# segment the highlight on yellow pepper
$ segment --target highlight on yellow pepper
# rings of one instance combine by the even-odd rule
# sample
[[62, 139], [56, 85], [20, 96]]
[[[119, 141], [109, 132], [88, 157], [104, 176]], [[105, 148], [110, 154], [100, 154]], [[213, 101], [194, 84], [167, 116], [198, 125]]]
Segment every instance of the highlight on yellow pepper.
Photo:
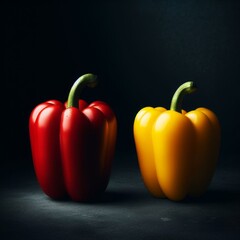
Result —
[[167, 198], [174, 201], [179, 201], [183, 199], [187, 196], [200, 196], [207, 190], [215, 171], [220, 149], [220, 125], [217, 117], [211, 110], [201, 107], [188, 112], [182, 110], [183, 97], [187, 94], [193, 93], [196, 89], [194, 82], [186, 82], [179, 87], [173, 96], [171, 103], [170, 110], [160, 107], [145, 107], [138, 112], [135, 118], [133, 128], [135, 145], [141, 174], [144, 183], [149, 192], [155, 197], [162, 198]]

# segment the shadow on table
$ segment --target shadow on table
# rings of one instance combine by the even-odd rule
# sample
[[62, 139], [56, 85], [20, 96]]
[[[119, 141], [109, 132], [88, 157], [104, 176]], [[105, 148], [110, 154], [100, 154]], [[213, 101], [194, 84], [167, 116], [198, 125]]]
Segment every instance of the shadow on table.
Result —
[[210, 189], [202, 196], [198, 197], [194, 198], [195, 197], [188, 197], [181, 202], [183, 203], [211, 203], [215, 204], [230, 203], [239, 203], [240, 201], [240, 190], [234, 189]]
[[147, 192], [141, 191], [133, 191], [128, 190], [124, 191], [107, 191], [98, 199], [96, 200], [100, 203], [124, 203], [124, 202], [128, 203], [132, 202], [136, 203], [145, 202], [152, 196], [149, 196]]
[[[146, 203], [150, 203], [154, 201], [162, 201], [162, 200], [166, 201], [168, 199], [159, 199], [152, 196], [146, 191], [128, 190], [117, 191], [113, 190], [110, 190], [105, 192], [97, 198], [90, 201], [84, 203], [87, 204], [115, 204], [124, 203], [128, 204], [135, 203], [133, 204]], [[176, 203], [184, 204], [186, 203], [219, 204], [231, 203], [232, 204], [236, 203], [240, 203], [240, 190], [213, 189], [209, 189], [203, 196], [197, 197], [187, 197], [183, 200]], [[72, 202], [71, 198], [66, 197], [66, 198], [59, 200], [55, 200], [62, 202]]]
[[[101, 204], [107, 204], [132, 203], [136, 204], [141, 202], [141, 203], [150, 201], [154, 198], [146, 192], [144, 191], [126, 190], [118, 191], [112, 190], [108, 190], [96, 198], [89, 200], [85, 202], [79, 202], [79, 203], [86, 204], [92, 204], [96, 205]], [[67, 202], [78, 203], [78, 202], [73, 201], [67, 196], [61, 199], [55, 200], [50, 198], [46, 196], [48, 198], [52, 201], [61, 202]]]

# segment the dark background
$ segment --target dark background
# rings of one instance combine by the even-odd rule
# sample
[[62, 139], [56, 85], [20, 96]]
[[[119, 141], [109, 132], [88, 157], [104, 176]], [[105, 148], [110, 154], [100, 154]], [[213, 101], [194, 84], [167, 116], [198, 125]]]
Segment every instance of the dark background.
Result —
[[[9, 1], [0, 4], [3, 25], [2, 32], [3, 61], [1, 75], [1, 146], [2, 150], [0, 171], [1, 195], [1, 239], [139, 239], [239, 239], [240, 203], [239, 125], [240, 35], [240, 1], [227, 0], [211, 1], [170, 1], [145, 0], [63, 1]], [[78, 77], [89, 72], [97, 74], [99, 78], [99, 85], [94, 89], [85, 89], [82, 93], [82, 98], [90, 102], [96, 100], [107, 101], [116, 114], [118, 122], [118, 135], [112, 175], [105, 195], [98, 202], [90, 204], [81, 204], [68, 201], [52, 201], [43, 194], [37, 183], [33, 170], [28, 128], [28, 117], [35, 106], [47, 100], [54, 99], [66, 101], [71, 86]], [[222, 129], [222, 142], [218, 167], [210, 188], [205, 196], [195, 201], [188, 199], [181, 204], [152, 198], [144, 186], [138, 169], [132, 130], [134, 118], [139, 110], [146, 106], [162, 106], [169, 108], [172, 95], [179, 85], [188, 80], [195, 81], [199, 90], [190, 96], [185, 97], [183, 106], [187, 111], [202, 106], [212, 109], [218, 115]]]
[[2, 94], [6, 97], [1, 101], [5, 112], [2, 116], [3, 123], [3, 131], [7, 133], [5, 141], [8, 150], [6, 154], [7, 162], [29, 164], [30, 149], [28, 135], [28, 118], [31, 111], [36, 105], [46, 100], [55, 99], [65, 101], [72, 84], [81, 75], [88, 72], [96, 73], [99, 78], [99, 85], [96, 90], [86, 89], [81, 96], [89, 101], [100, 99], [109, 103], [117, 115], [119, 126], [119, 131], [117, 147], [119, 151], [134, 151], [132, 128], [135, 115], [144, 106], [160, 106], [169, 107], [172, 95], [178, 86], [182, 83], [189, 80], [195, 81], [199, 89], [197, 93], [185, 98], [184, 107], [188, 110], [201, 106], [209, 107], [218, 115], [222, 128], [222, 154], [233, 154], [238, 151], [239, 128], [238, 111], [239, 107], [238, 94], [238, 89], [240, 77], [240, 1], [91, 1], [57, 1], [7, 2], [3, 7], [4, 19], [4, 60]]
[[3, 44], [4, 52], [2, 78], [2, 114], [4, 138], [5, 163], [27, 165], [31, 164], [31, 155], [28, 134], [28, 120], [31, 110], [41, 102], [51, 99], [66, 100], [71, 86], [80, 75], [90, 72], [97, 74], [99, 78], [99, 86], [95, 89], [85, 89], [81, 97], [90, 101], [100, 99], [109, 103], [117, 115], [119, 131], [117, 146], [117, 152], [135, 152], [132, 133], [132, 127], [135, 115], [144, 106], [160, 106], [169, 107], [172, 95], [178, 86], [185, 81], [194, 80], [198, 86], [198, 92], [185, 98], [184, 103], [185, 109], [190, 110], [202, 105], [211, 109], [218, 115], [222, 128], [222, 154], [234, 154], [238, 152], [239, 126], [238, 111], [239, 107], [240, 53], [240, 1], [94, 1], [89, 1], [15, 1], [6, 1], [2, 8], [4, 24]]

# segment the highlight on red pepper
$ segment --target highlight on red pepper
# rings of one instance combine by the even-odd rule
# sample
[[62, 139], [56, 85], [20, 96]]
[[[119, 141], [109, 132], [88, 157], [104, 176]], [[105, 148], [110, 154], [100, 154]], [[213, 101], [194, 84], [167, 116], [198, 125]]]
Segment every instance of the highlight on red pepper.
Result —
[[114, 156], [117, 131], [117, 122], [115, 114], [107, 104], [101, 101], [96, 101], [88, 105], [86, 101], [79, 99], [82, 89], [86, 86], [91, 87], [95, 87], [97, 83], [97, 77], [92, 74], [85, 74], [78, 79], [73, 85], [68, 96], [67, 104], [54, 100], [47, 101], [35, 107], [30, 115], [29, 124], [30, 140], [32, 153], [33, 163], [37, 179], [43, 192], [51, 198], [58, 199], [68, 195], [72, 200], [79, 201], [85, 201], [92, 200], [105, 190], [109, 181], [111, 170], [112, 161]]
[[137, 114], [134, 121], [134, 138], [141, 176], [146, 187], [153, 196], [161, 198], [167, 198], [176, 201], [182, 200], [188, 195], [196, 197], [202, 195], [207, 189], [214, 174], [219, 153], [220, 145], [220, 125], [216, 115], [211, 110], [202, 107], [189, 112], [182, 110], [182, 103], [184, 95], [189, 94], [195, 91], [197, 86], [192, 82], [186, 82], [179, 87], [175, 93], [172, 99], [170, 110], [160, 107], [146, 107], [140, 110]]

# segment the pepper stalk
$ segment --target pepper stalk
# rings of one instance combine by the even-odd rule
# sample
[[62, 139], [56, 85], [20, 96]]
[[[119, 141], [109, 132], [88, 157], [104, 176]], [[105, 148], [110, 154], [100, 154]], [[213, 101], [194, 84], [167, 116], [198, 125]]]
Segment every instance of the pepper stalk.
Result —
[[71, 107], [75, 107], [78, 108], [79, 106], [79, 96], [83, 88], [86, 86], [93, 88], [94, 87], [97, 85], [97, 76], [93, 74], [89, 73], [83, 75], [77, 79], [70, 90], [68, 97], [67, 106], [67, 108]]
[[183, 83], [175, 92], [172, 98], [171, 104], [170, 106], [170, 110], [171, 110], [181, 113], [182, 109], [182, 105], [183, 99], [186, 94], [190, 94], [196, 91], [197, 89], [197, 88], [196, 84], [192, 81], [188, 81], [188, 82]]

